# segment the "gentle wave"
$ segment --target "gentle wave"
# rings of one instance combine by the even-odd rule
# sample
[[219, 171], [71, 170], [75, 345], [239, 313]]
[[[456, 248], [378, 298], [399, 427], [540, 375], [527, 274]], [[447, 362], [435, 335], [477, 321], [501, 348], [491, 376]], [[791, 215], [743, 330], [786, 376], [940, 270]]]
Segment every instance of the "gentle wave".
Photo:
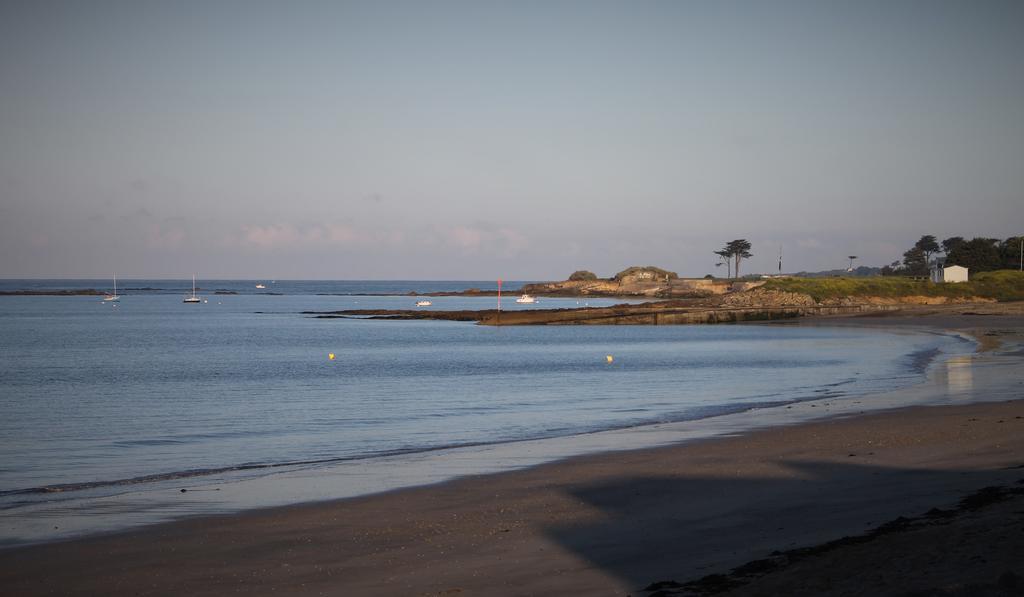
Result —
[[925, 373], [930, 366], [942, 352], [939, 348], [930, 348], [913, 352], [908, 355], [909, 368], [916, 373]]
[[[411, 446], [350, 456], [335, 456], [313, 459], [265, 463], [247, 463], [228, 466], [167, 472], [120, 479], [79, 482], [9, 490], [0, 490], [0, 497], [59, 494], [105, 488], [128, 487], [175, 480], [199, 478], [232, 473], [328, 465], [386, 457], [405, 456], [424, 454], [446, 450], [491, 446], [549, 439], [574, 435], [584, 435], [654, 425], [698, 420], [766, 408], [785, 406], [808, 401], [839, 397], [845, 394], [825, 389], [821, 389], [814, 393], [788, 400], [765, 401], [735, 405], [715, 405], [694, 409], [685, 414], [652, 417], [634, 420], [627, 424], [588, 429], [560, 426], [547, 429], [542, 433], [520, 438], [490, 441], [466, 442], [432, 446]], [[13, 502], [0, 509], [7, 509], [30, 504]]]

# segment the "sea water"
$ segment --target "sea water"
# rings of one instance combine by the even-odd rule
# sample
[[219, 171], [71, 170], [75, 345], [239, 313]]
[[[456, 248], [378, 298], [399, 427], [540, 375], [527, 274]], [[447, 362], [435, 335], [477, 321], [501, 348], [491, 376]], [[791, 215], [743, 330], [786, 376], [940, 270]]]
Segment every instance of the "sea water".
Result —
[[[23, 521], [46, 504], [79, 496], [104, 497], [186, 478], [195, 483], [229, 473], [271, 475], [310, 465], [401, 458], [457, 447], [478, 447], [576, 435], [671, 421], [699, 420], [735, 412], [825, 398], [840, 400], [915, 384], [936, 357], [966, 352], [971, 346], [956, 337], [937, 334], [778, 325], [485, 327], [463, 322], [318, 319], [302, 312], [368, 308], [415, 308], [407, 293], [485, 288], [494, 283], [439, 282], [274, 282], [275, 295], [256, 292], [253, 282], [217, 281], [202, 286], [239, 294], [200, 293], [207, 302], [187, 305], [180, 298], [192, 281], [124, 281], [119, 304], [88, 296], [0, 296], [0, 510], [7, 521]], [[495, 307], [496, 297], [432, 297], [433, 308], [482, 309]], [[98, 287], [102, 281], [34, 281], [45, 289]], [[542, 299], [538, 308], [577, 307], [577, 299]], [[16, 528], [0, 526], [0, 544], [25, 539]], [[4, 281], [2, 289], [29, 288], [27, 281]], [[622, 301], [587, 299], [593, 307]]]

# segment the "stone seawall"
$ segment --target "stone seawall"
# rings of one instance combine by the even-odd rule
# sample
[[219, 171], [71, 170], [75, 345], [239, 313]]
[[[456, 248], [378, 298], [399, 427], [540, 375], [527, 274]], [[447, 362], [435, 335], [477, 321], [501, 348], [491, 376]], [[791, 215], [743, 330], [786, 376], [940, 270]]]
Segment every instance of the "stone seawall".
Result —
[[481, 325], [502, 326], [525, 325], [684, 325], [728, 323], [788, 319], [807, 316], [842, 315], [898, 310], [900, 305], [865, 304], [852, 306], [789, 305], [722, 308], [723, 307], [679, 306], [669, 303], [650, 303], [642, 305], [620, 305], [611, 307], [568, 309], [537, 309], [506, 311], [486, 310], [443, 311], [439, 310], [355, 310], [320, 312], [303, 312], [303, 314], [325, 319], [338, 318], [361, 318], [395, 320], [420, 320], [475, 321]]
[[855, 306], [803, 306], [760, 308], [705, 309], [683, 308], [618, 307], [547, 311], [520, 311], [483, 314], [478, 323], [482, 325], [683, 325], [729, 323], [786, 319], [808, 316], [837, 315], [851, 315], [863, 313], [896, 310], [900, 307], [889, 305], [859, 305]]

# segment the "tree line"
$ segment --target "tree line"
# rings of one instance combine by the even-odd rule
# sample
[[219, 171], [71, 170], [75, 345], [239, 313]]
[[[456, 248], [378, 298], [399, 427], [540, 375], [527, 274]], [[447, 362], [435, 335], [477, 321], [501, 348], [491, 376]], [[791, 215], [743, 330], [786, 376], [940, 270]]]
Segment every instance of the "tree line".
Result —
[[914, 246], [904, 253], [902, 261], [897, 260], [882, 268], [881, 275], [927, 276], [933, 265], [960, 265], [974, 272], [990, 271], [1002, 269], [1018, 269], [1020, 265], [1022, 236], [1011, 237], [1004, 240], [982, 237], [977, 237], [967, 240], [959, 236], [948, 238], [940, 242], [932, 235], [923, 235]]

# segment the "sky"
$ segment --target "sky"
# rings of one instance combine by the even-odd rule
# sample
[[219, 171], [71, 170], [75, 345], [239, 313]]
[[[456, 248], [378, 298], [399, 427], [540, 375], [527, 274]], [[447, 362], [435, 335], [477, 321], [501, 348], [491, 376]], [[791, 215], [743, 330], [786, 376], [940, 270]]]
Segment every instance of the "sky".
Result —
[[775, 271], [781, 246], [786, 271], [839, 269], [855, 254], [859, 264], [881, 266], [899, 258], [921, 235], [1007, 238], [1024, 231], [1024, 1], [963, 1], [536, 1], [196, 2], [4, 0], [0, 2], [0, 277], [151, 278], [336, 279], [562, 280], [578, 268], [608, 276], [630, 265], [656, 265], [687, 276], [726, 275], [712, 251], [739, 237], [754, 245], [743, 273]]

